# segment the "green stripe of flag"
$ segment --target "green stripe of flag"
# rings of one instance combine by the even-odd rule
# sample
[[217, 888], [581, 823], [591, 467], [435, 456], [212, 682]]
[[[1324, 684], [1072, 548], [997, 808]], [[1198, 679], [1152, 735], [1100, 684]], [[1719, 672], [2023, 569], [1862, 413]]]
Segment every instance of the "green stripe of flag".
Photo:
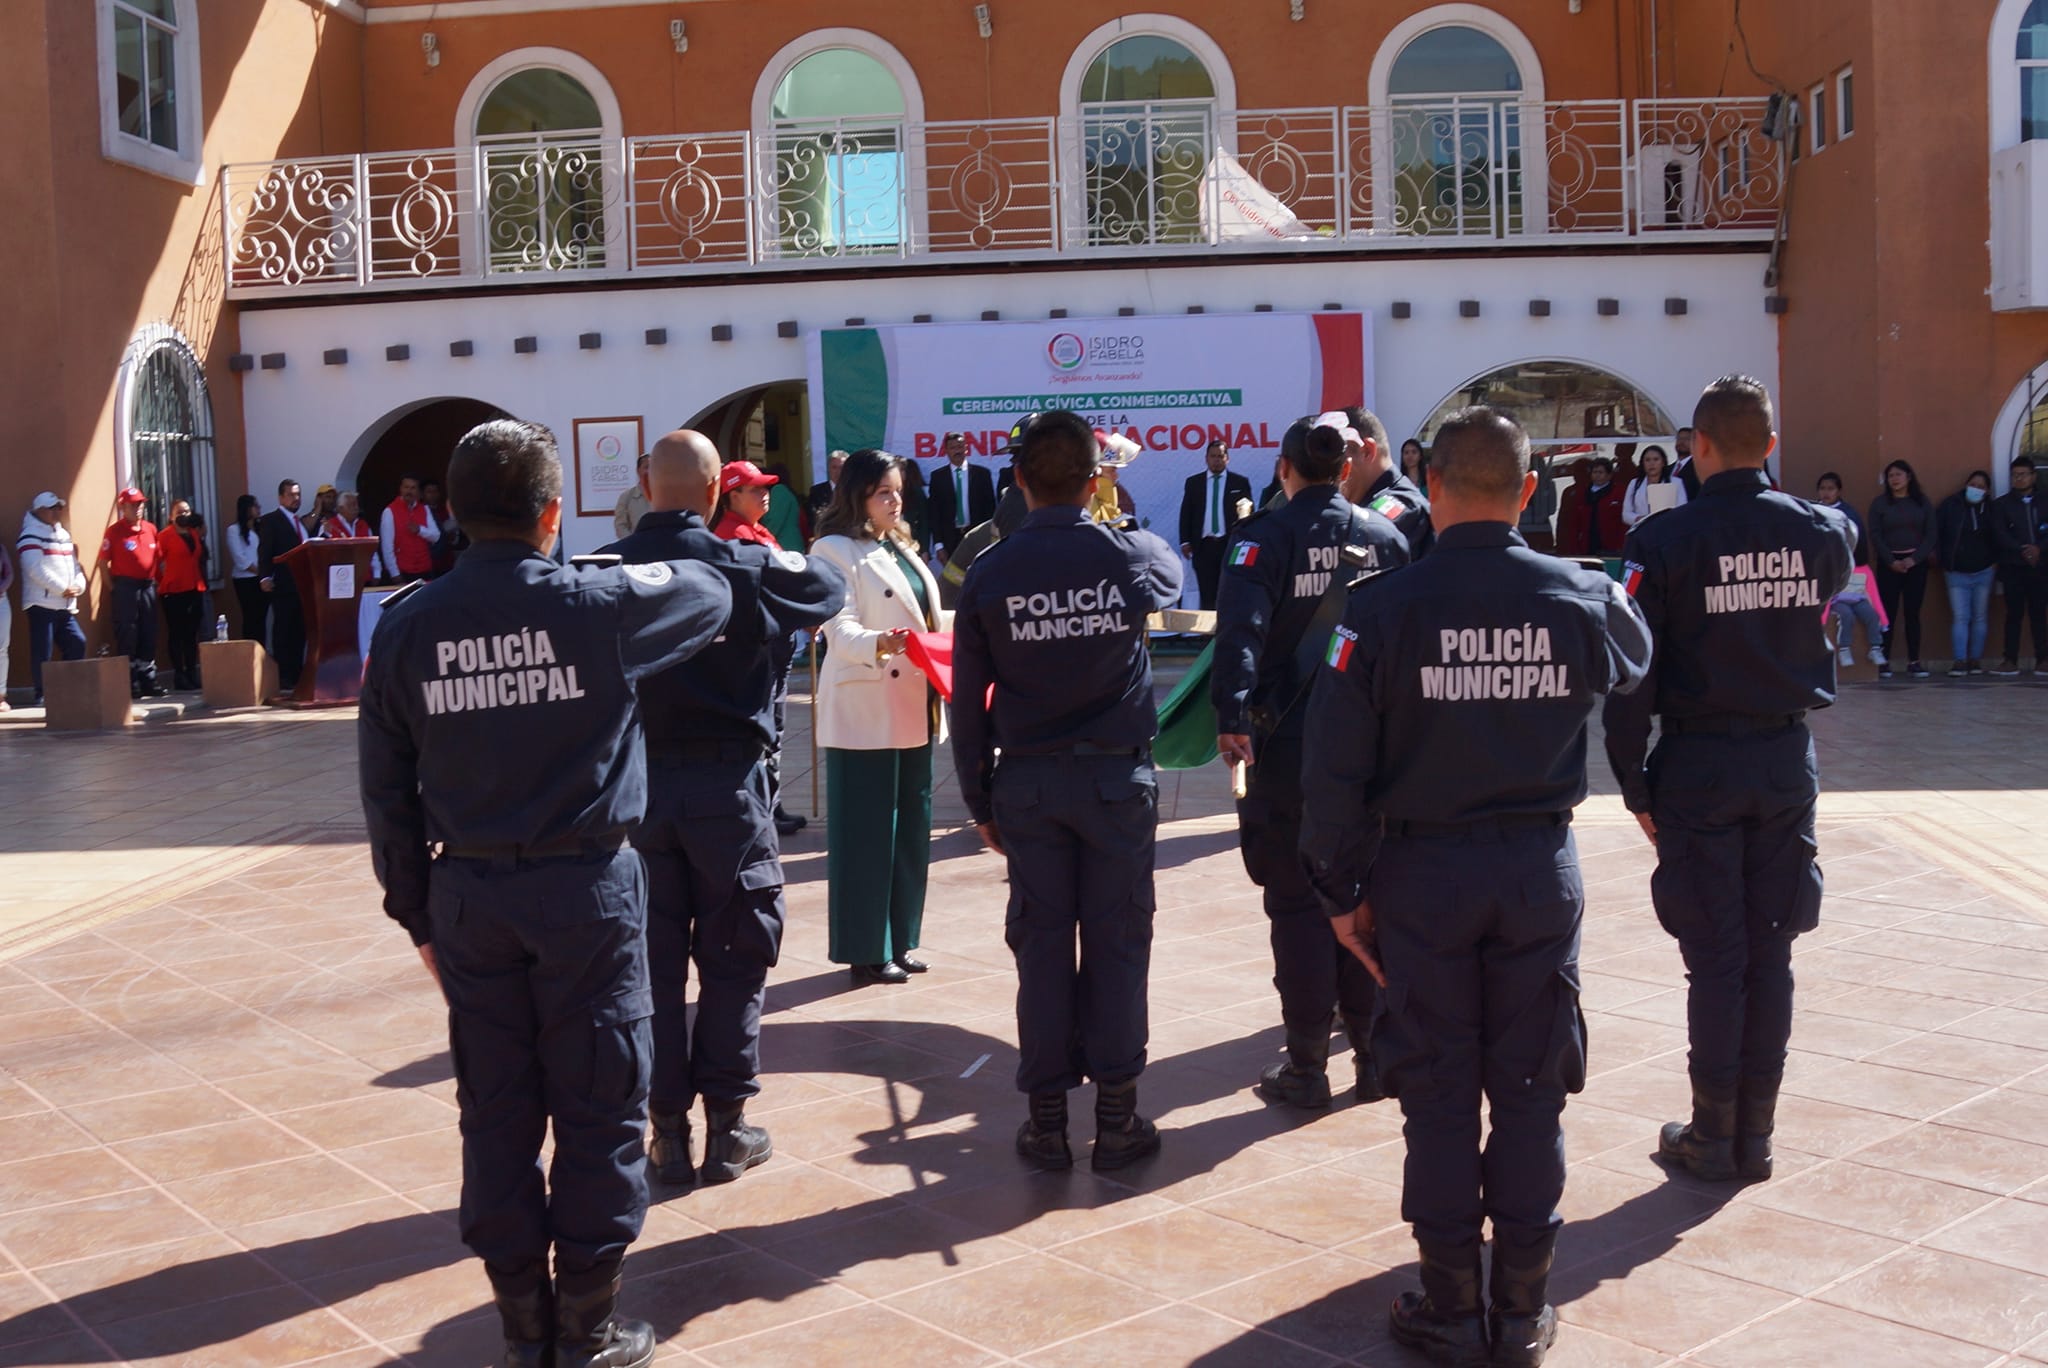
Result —
[[889, 375], [887, 361], [878, 330], [870, 328], [824, 330], [819, 336], [826, 440], [827, 450], [853, 451], [884, 446], [886, 440], [889, 405]]

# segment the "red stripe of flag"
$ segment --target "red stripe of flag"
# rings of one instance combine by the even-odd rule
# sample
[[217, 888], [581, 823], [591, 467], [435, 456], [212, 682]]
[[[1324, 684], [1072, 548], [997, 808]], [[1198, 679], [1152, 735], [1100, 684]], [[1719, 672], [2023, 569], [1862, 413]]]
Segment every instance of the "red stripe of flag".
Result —
[[1318, 335], [1322, 364], [1321, 410], [1330, 411], [1363, 403], [1364, 354], [1363, 315], [1355, 313], [1316, 313], [1312, 317]]

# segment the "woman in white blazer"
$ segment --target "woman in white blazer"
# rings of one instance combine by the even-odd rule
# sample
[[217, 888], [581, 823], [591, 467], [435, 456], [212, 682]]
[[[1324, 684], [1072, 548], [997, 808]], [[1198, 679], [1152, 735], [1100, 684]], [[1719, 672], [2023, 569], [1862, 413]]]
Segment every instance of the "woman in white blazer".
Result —
[[1675, 501], [1671, 507], [1683, 505], [1687, 500], [1684, 484], [1673, 479], [1669, 459], [1662, 447], [1653, 445], [1645, 448], [1637, 459], [1641, 475], [1628, 486], [1623, 507], [1623, 520], [1626, 527], [1632, 528], [1655, 512], [1648, 488], [1653, 485], [1670, 485]]
[[848, 585], [845, 608], [822, 628], [827, 647], [813, 712], [817, 739], [825, 754], [828, 801], [829, 959], [849, 965], [856, 984], [901, 983], [929, 967], [910, 956], [919, 943], [929, 864], [934, 739], [943, 736], [943, 714], [928, 678], [903, 655], [911, 631], [942, 630], [950, 614], [940, 611], [938, 587], [904, 521], [905, 460], [886, 452], [863, 450], [848, 457], [810, 553], [837, 567]]

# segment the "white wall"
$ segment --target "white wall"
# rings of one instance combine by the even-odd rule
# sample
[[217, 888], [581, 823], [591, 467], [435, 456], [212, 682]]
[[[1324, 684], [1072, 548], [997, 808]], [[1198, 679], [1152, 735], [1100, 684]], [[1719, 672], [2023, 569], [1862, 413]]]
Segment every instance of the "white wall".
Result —
[[[1537, 357], [1581, 360], [1631, 379], [1683, 423], [1701, 386], [1719, 375], [1739, 370], [1777, 387], [1777, 321], [1764, 312], [1761, 254], [1714, 254], [1400, 259], [863, 279], [855, 277], [631, 290], [598, 289], [399, 301], [366, 300], [242, 311], [240, 351], [287, 354], [287, 368], [242, 376], [251, 490], [271, 489], [286, 475], [311, 485], [338, 477], [352, 449], [395, 410], [437, 397], [471, 397], [552, 426], [567, 447], [575, 418], [640, 414], [650, 440], [731, 394], [767, 383], [804, 378], [804, 342], [776, 337], [776, 323], [795, 319], [804, 334], [859, 316], [871, 324], [905, 322], [921, 312], [941, 321], [973, 320], [991, 308], [1010, 318], [1042, 318], [1059, 306], [1075, 317], [1181, 313], [1198, 303], [1210, 313], [1317, 309], [1329, 302], [1373, 312], [1376, 408], [1396, 442], [1411, 434], [1452, 390], [1496, 366]], [[610, 517], [569, 518], [564, 540], [572, 553], [610, 540]], [[1270, 474], [1270, 457], [1233, 460], [1259, 487]], [[1604, 296], [1620, 300], [1619, 317], [1598, 317], [1595, 303]], [[513, 338], [537, 336], [537, 354], [515, 355]], [[476, 356], [451, 358], [448, 343], [474, 340]], [[411, 360], [386, 362], [385, 347], [409, 343]], [[1688, 299], [1686, 316], [1665, 316], [1666, 297]], [[1551, 300], [1552, 317], [1529, 317], [1531, 298]], [[601, 332], [601, 350], [579, 351], [578, 335]], [[1481, 301], [1480, 319], [1459, 317], [1461, 299]], [[347, 348], [348, 365], [322, 365], [330, 348]], [[667, 328], [667, 346], [644, 345], [649, 328]], [[734, 342], [710, 341], [715, 324], [732, 324]], [[1395, 301], [1411, 302], [1413, 318], [1392, 318]]]

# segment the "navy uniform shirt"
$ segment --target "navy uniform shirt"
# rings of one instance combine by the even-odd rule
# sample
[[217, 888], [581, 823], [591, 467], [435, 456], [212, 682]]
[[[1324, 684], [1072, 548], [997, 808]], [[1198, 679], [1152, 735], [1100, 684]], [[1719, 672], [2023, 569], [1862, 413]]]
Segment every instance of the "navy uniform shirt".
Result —
[[[1288, 709], [1312, 681], [1308, 675], [1297, 675], [1297, 652], [1333, 580], [1394, 568], [1409, 561], [1408, 545], [1391, 520], [1368, 509], [1354, 509], [1335, 484], [1309, 485], [1280, 507], [1244, 518], [1233, 532], [1219, 586], [1211, 695], [1221, 734], [1249, 734], [1251, 708]], [[1351, 542], [1354, 519], [1360, 524], [1357, 540], [1362, 557], [1346, 561], [1340, 552]], [[1299, 734], [1302, 709], [1294, 708], [1283, 725], [1290, 734]]]
[[647, 774], [634, 704], [639, 680], [695, 654], [725, 628], [733, 600], [725, 578], [707, 565], [687, 563], [596, 569], [563, 566], [517, 540], [475, 542], [450, 571], [383, 614], [376, 628], [361, 690], [358, 739], [360, 783], [374, 868], [385, 889], [385, 910], [421, 944], [426, 941], [430, 841], [458, 849], [556, 851], [578, 842], [616, 843], [644, 814]]
[[1587, 724], [1601, 694], [1628, 692], [1645, 679], [1651, 656], [1650, 630], [1635, 605], [1609, 576], [1533, 550], [1506, 523], [1465, 523], [1443, 530], [1430, 557], [1356, 590], [1317, 679], [1308, 712], [1302, 852], [1312, 882], [1334, 913], [1356, 908], [1381, 838], [1381, 819], [1454, 825], [1508, 816], [1564, 813], [1586, 796]]
[[1382, 474], [1365, 493], [1361, 503], [1394, 521], [1408, 542], [1411, 560], [1418, 560], [1434, 546], [1435, 538], [1428, 499], [1416, 485], [1395, 467]]
[[977, 557], [962, 589], [955, 615], [953, 748], [962, 791], [976, 823], [991, 821], [990, 788], [997, 747], [1012, 753], [1054, 752], [1081, 743], [1134, 750], [1149, 747], [1157, 731], [1146, 618], [1179, 602], [1183, 575], [1177, 551], [1149, 531], [1126, 532], [1093, 522], [1080, 507], [1061, 505], [1032, 510], [1018, 530]]
[[772, 698], [777, 648], [786, 656], [791, 633], [815, 628], [838, 612], [847, 593], [844, 580], [830, 564], [764, 545], [719, 539], [693, 511], [646, 513], [632, 534], [604, 549], [633, 564], [689, 560], [709, 565], [727, 579], [734, 604], [725, 633], [687, 662], [648, 678], [638, 692], [648, 753], [658, 755], [672, 743], [733, 740], [775, 745]]
[[1658, 656], [1650, 684], [1632, 698], [1611, 700], [1604, 717], [1608, 755], [1630, 811], [1649, 812], [1650, 796], [1644, 765], [1652, 713], [1675, 719], [1785, 716], [1832, 704], [1836, 692], [1835, 657], [1821, 615], [1851, 575], [1857, 530], [1846, 514], [1771, 489], [1764, 471], [1735, 468], [1707, 478], [1690, 502], [1647, 519], [1629, 534], [1624, 549], [1626, 582], [1655, 634]]

